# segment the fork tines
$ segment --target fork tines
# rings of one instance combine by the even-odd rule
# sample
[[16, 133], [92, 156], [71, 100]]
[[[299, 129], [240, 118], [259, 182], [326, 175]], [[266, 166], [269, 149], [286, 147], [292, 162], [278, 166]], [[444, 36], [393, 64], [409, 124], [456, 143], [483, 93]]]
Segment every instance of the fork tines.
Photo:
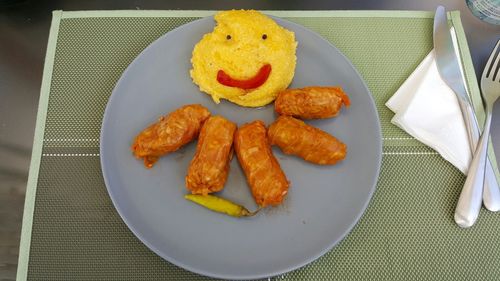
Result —
[[500, 76], [499, 72], [500, 66], [500, 47], [499, 49], [500, 44], [500, 40], [499, 40], [496, 45], [490, 56], [486, 65], [489, 65], [489, 67], [485, 73], [483, 73], [483, 78], [490, 78], [494, 81], [499, 80], [500, 82]]

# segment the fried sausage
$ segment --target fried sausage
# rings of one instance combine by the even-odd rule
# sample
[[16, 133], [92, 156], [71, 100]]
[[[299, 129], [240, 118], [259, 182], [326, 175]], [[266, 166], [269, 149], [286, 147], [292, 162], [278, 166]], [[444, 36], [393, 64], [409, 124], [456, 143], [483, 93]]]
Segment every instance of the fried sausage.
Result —
[[342, 105], [349, 106], [350, 104], [350, 100], [340, 87], [305, 87], [307, 88], [295, 89], [287, 89], [279, 93], [275, 102], [275, 111], [281, 115], [293, 116], [304, 119], [319, 119], [333, 117], [339, 114]]
[[162, 116], [159, 121], [151, 125], [136, 136], [131, 148], [134, 155], [138, 158], [143, 158], [144, 164], [147, 168], [151, 168], [158, 159], [161, 156], [177, 150], [197, 137], [204, 122], [210, 116], [210, 112], [204, 107], [195, 103], [194, 105], [186, 105], [176, 110], [165, 116]]
[[264, 207], [268, 205], [278, 205], [282, 202], [288, 191], [289, 183], [277, 160], [272, 153], [270, 145], [267, 138], [266, 127], [262, 121], [258, 120], [242, 126], [238, 129], [235, 135], [234, 146], [240, 165], [245, 173], [248, 184], [250, 186], [254, 199], [258, 205]]
[[270, 144], [279, 146], [285, 154], [297, 155], [305, 160], [316, 164], [327, 165], [333, 164], [345, 158], [347, 151], [347, 146], [343, 143], [331, 135], [317, 128], [307, 125], [303, 121], [287, 116], [280, 116], [269, 128], [268, 133]]
[[199, 137], [195, 156], [191, 162], [185, 179], [186, 187], [194, 194], [200, 194], [204, 195], [222, 190], [228, 175], [230, 159], [232, 158], [232, 147], [234, 134], [237, 128], [235, 124], [220, 116], [213, 116], [206, 120], [201, 130]]

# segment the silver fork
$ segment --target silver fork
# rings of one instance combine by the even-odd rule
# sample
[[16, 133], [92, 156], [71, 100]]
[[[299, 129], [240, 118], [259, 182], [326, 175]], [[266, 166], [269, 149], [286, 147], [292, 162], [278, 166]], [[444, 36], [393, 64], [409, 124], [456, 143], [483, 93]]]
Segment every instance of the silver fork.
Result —
[[[476, 182], [484, 180], [487, 156], [488, 142], [490, 133], [490, 129], [492, 114], [492, 110], [495, 102], [500, 96], [500, 53], [498, 53], [500, 43], [499, 39], [483, 71], [481, 82], [482, 96], [486, 106], [486, 118], [482, 135], [476, 148], [473, 159], [469, 168], [467, 180]], [[461, 227], [469, 227], [473, 225], [477, 218], [479, 212], [455, 212], [455, 220]], [[480, 198], [482, 195], [482, 190], [478, 189], [464, 189], [461, 193], [479, 193], [477, 194], [470, 194], [470, 196], [460, 196], [457, 206], [457, 210], [462, 209], [471, 209], [466, 207], [469, 203], [468, 200], [461, 200], [464, 198]]]

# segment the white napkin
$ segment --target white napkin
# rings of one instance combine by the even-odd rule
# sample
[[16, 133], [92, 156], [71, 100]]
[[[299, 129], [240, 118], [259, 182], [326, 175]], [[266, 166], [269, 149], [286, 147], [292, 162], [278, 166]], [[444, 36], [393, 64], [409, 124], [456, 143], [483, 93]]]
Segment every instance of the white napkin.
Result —
[[[455, 94], [440, 77], [435, 60], [435, 54], [432, 50], [385, 105], [396, 113], [391, 122], [401, 128], [420, 141], [434, 149], [445, 159], [450, 162], [466, 175], [472, 157], [465, 125], [459, 105]], [[451, 32], [456, 54], [459, 58], [455, 32], [452, 27]], [[466, 83], [461, 67], [462, 78]]]

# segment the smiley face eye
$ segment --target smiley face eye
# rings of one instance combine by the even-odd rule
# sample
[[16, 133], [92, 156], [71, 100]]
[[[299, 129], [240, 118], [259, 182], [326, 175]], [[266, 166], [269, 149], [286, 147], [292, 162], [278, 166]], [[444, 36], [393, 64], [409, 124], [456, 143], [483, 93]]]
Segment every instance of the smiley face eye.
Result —
[[263, 40], [266, 40], [267, 39], [267, 35], [265, 34], [263, 34], [262, 37]]
[[232, 38], [231, 35], [227, 35], [226, 38], [228, 40], [230, 40]]

